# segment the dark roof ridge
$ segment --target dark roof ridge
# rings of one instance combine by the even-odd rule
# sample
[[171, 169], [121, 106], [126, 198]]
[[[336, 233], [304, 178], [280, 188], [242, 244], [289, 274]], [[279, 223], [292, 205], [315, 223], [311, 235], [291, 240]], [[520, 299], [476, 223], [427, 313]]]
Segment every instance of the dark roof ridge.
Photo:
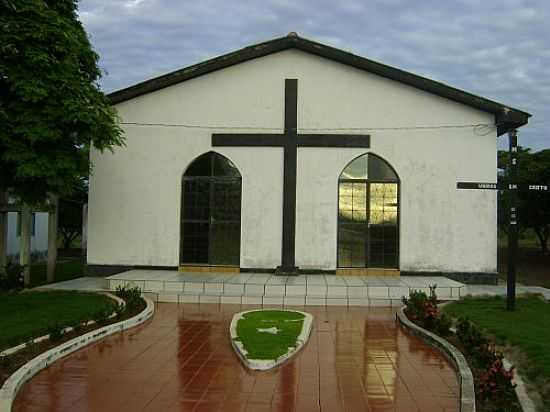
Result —
[[119, 103], [196, 77], [253, 59], [289, 49], [294, 48], [375, 74], [475, 108], [479, 110], [494, 114], [498, 135], [502, 134], [509, 130], [526, 124], [531, 115], [524, 111], [507, 106], [503, 104], [418, 75], [329, 46], [298, 36], [294, 31], [285, 36], [277, 38], [253, 45], [177, 70], [111, 93], [108, 96], [113, 104]]

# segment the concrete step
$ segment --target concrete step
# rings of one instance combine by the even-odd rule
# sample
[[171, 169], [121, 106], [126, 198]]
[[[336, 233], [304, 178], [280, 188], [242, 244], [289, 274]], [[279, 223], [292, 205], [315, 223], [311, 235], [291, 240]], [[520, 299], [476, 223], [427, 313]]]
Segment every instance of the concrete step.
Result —
[[248, 274], [213, 276], [198, 275], [194, 276], [182, 275], [174, 276], [171, 272], [159, 271], [153, 273], [135, 270], [107, 278], [109, 290], [115, 290], [118, 286], [138, 287], [145, 293], [149, 293], [153, 300], [160, 302], [275, 305], [302, 306], [306, 305], [325, 306], [335, 305], [344, 306], [399, 306], [403, 297], [408, 297], [413, 290], [421, 290], [429, 293], [429, 285], [440, 284], [435, 291], [441, 300], [459, 300], [465, 285], [443, 277], [436, 278], [420, 277], [393, 277], [389, 278], [371, 277], [353, 277], [318, 275], [304, 275], [296, 277], [283, 277], [261, 274]]

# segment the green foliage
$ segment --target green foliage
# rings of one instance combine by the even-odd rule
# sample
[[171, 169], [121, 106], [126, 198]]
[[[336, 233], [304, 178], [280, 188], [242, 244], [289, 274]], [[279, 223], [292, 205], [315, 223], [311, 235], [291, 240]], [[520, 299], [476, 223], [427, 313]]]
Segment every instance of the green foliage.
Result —
[[[253, 359], [276, 359], [287, 352], [289, 347], [295, 347], [297, 338], [301, 332], [304, 316], [297, 312], [273, 310], [267, 310], [263, 311], [257, 311], [245, 314], [243, 319], [239, 320], [237, 326], [237, 333], [238, 339], [243, 345], [245, 349], [248, 353], [246, 358]], [[270, 328], [275, 327], [280, 331], [276, 334], [258, 332], [257, 328]]]
[[57, 322], [54, 322], [47, 327], [47, 332], [49, 336], [49, 340], [52, 342], [56, 342], [60, 341], [63, 337], [64, 333], [64, 327], [61, 323]]
[[[550, 196], [547, 192], [529, 191], [518, 191], [518, 222], [521, 232], [527, 228], [532, 228], [536, 234], [543, 253], [548, 253], [548, 241], [550, 237]], [[550, 184], [550, 149], [546, 149], [532, 154], [529, 149], [518, 147], [517, 183], [525, 185], [528, 184]], [[508, 221], [508, 191], [503, 191], [499, 193], [499, 223], [505, 231]], [[509, 156], [507, 151], [498, 151], [498, 167], [507, 171], [508, 166]], [[499, 182], [507, 185], [509, 182], [507, 175], [499, 176]]]
[[98, 55], [93, 51], [86, 33], [78, 19], [76, 0], [1, 0], [0, 5], [0, 135], [0, 173], [3, 187], [12, 189], [15, 196], [25, 202], [35, 204], [43, 202], [47, 193], [70, 194], [78, 178], [89, 175], [89, 151], [92, 147], [102, 151], [123, 144], [122, 132], [117, 123], [116, 113], [97, 83], [101, 73], [97, 65]]
[[473, 323], [467, 318], [462, 317], [457, 321], [456, 330], [456, 335], [460, 342], [461, 342], [465, 352], [476, 368], [487, 368], [497, 360], [497, 354], [492, 344], [482, 331]]
[[458, 319], [456, 327], [456, 335], [462, 345], [462, 349], [468, 357], [470, 365], [479, 371], [475, 374], [476, 382], [476, 391], [483, 406], [483, 411], [518, 411], [517, 402], [514, 390], [515, 386], [512, 382], [514, 374], [514, 366], [507, 370], [503, 364], [503, 357], [502, 353], [496, 350], [494, 346], [481, 330], [467, 318], [462, 317]]
[[113, 312], [111, 304], [106, 307], [101, 308], [97, 310], [96, 310], [92, 316], [92, 318], [98, 325], [102, 325], [106, 324], [110, 316]]
[[0, 268], [0, 290], [10, 290], [19, 289], [24, 286], [23, 273], [25, 266], [20, 265], [12, 262], [8, 262], [8, 264], [2, 268]]
[[443, 336], [447, 336], [450, 332], [449, 328], [451, 327], [452, 323], [451, 319], [447, 316], [439, 312], [437, 305], [436, 285], [434, 285], [429, 287], [430, 291], [429, 297], [424, 291], [412, 291], [408, 298], [403, 297], [402, 301], [405, 306], [405, 312], [408, 318], [422, 327]]
[[[486, 337], [478, 337], [482, 333], [479, 328], [488, 332], [500, 344], [508, 344], [519, 350], [527, 357], [527, 361], [521, 364], [522, 375], [526, 376], [536, 387], [545, 402], [546, 411], [550, 409], [550, 303], [534, 296], [523, 298], [518, 298], [516, 302], [516, 310], [512, 312], [506, 311], [505, 299], [501, 297], [465, 299], [451, 304], [444, 308], [445, 312], [456, 318], [469, 318], [478, 328], [478, 332], [469, 332], [471, 339], [477, 346], [489, 341]], [[466, 335], [458, 329], [467, 329], [459, 323], [457, 327], [457, 335]], [[474, 343], [469, 343], [465, 339], [464, 348], [473, 347]]]
[[117, 319], [120, 319], [123, 315], [125, 311], [125, 305], [121, 303], [116, 303], [113, 309]]
[[507, 370], [503, 364], [503, 355], [499, 353], [494, 361], [483, 371], [479, 375], [477, 381], [477, 391], [480, 401], [483, 405], [483, 411], [491, 412], [514, 411], [521, 411], [522, 409], [518, 404], [517, 398], [515, 392], [515, 386], [512, 382], [514, 375], [514, 366]]
[[141, 297], [141, 289], [138, 287], [130, 288], [126, 286], [118, 286], [115, 292], [116, 296], [117, 296], [125, 301], [127, 310], [131, 311], [131, 312], [135, 310], [141, 306], [144, 300]]
[[92, 314], [99, 308], [111, 305], [112, 300], [103, 294], [66, 291], [29, 291], [18, 293], [1, 295], [0, 301], [0, 350], [25, 342], [32, 336], [37, 337], [47, 334], [47, 326], [55, 322], [65, 325], [73, 325], [77, 320], [91, 319]]

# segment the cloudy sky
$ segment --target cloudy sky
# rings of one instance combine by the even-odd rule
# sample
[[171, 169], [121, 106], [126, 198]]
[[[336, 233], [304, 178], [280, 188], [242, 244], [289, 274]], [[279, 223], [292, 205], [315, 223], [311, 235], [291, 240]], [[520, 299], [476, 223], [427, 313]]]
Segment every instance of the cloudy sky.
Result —
[[[252, 0], [81, 0], [79, 14], [95, 49], [101, 56], [100, 64], [105, 73], [101, 85], [107, 92], [253, 44], [296, 31], [299, 35], [413, 72], [498, 101], [533, 114], [529, 125], [519, 130], [520, 144], [537, 150], [550, 147], [550, 0], [424, 0]], [[501, 147], [505, 147], [505, 139], [501, 138]]]

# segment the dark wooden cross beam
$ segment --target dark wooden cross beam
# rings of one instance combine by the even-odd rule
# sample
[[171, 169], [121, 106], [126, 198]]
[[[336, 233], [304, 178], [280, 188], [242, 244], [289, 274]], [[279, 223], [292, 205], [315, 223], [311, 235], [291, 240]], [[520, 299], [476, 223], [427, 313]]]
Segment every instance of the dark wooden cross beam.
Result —
[[516, 260], [518, 244], [517, 213], [517, 195], [518, 191], [537, 191], [549, 193], [549, 184], [515, 184], [517, 176], [517, 154], [518, 150], [517, 141], [517, 131], [512, 129], [509, 133], [509, 171], [508, 175], [510, 183], [507, 185], [496, 183], [474, 182], [457, 182], [457, 189], [482, 190], [504, 190], [509, 191], [509, 209], [508, 250], [508, 260], [507, 265], [508, 269], [507, 276], [507, 310], [511, 311], [515, 310], [516, 278]]
[[298, 79], [285, 79], [285, 103], [284, 134], [260, 134], [256, 133], [238, 134], [212, 134], [212, 146], [217, 147], [223, 146], [272, 147], [283, 147], [284, 153], [283, 207], [282, 248], [282, 264], [277, 269], [277, 273], [284, 274], [295, 274], [299, 271], [295, 264], [295, 234], [296, 212], [296, 193], [297, 147], [370, 148], [370, 136], [357, 134], [299, 134], [297, 130], [297, 105]]

